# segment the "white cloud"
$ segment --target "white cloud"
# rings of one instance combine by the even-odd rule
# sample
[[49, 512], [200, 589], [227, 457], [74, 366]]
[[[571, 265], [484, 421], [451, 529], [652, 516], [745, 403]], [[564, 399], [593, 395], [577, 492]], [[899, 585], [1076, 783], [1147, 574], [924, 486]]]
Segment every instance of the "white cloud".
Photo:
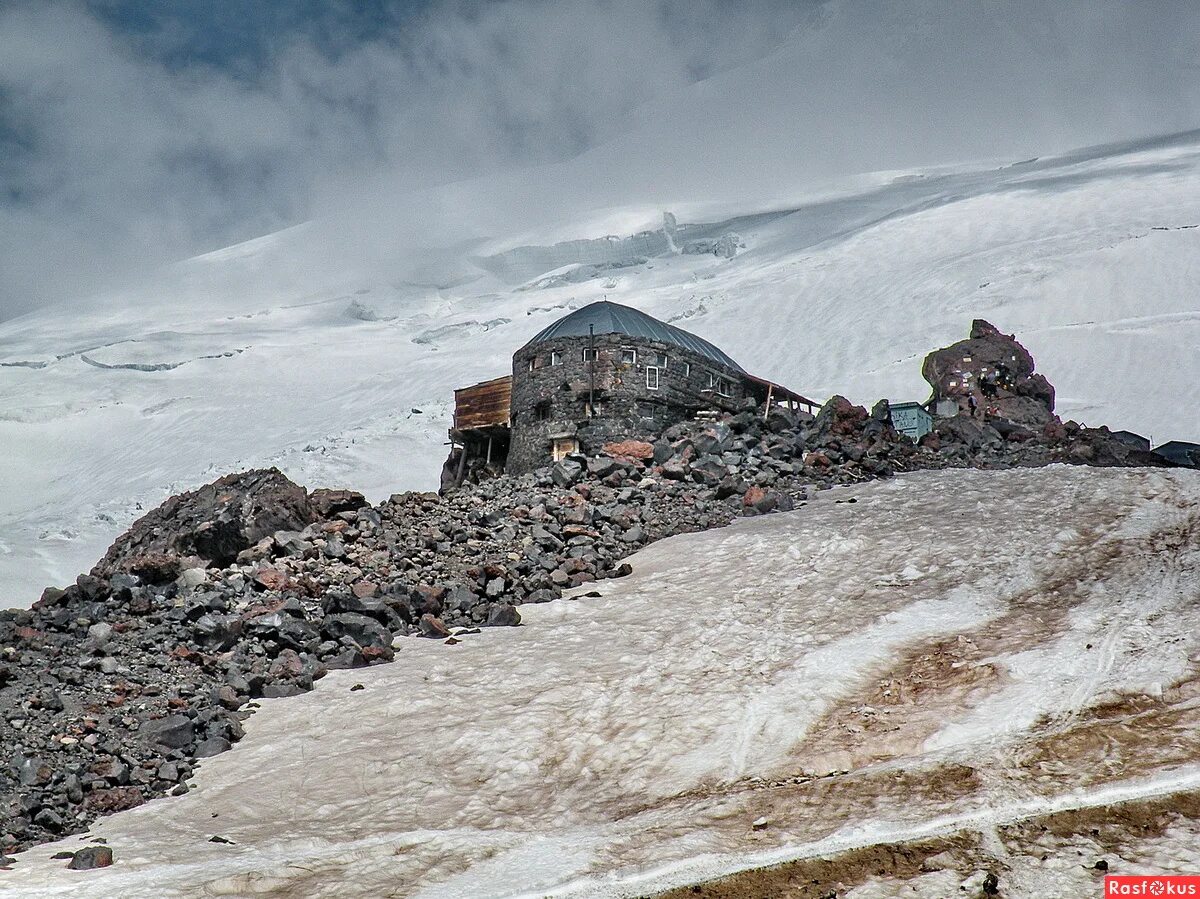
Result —
[[[701, 0], [510, 0], [487, 4], [440, 4], [396, 33], [328, 57], [303, 41], [285, 41], [258, 77], [249, 81], [210, 68], [170, 69], [145, 56], [74, 3], [17, 3], [0, 11], [0, 97], [28, 148], [1, 165], [0, 208], [0, 315], [85, 292], [158, 263], [315, 216], [368, 220], [378, 240], [434, 211], [405, 205], [401, 197], [430, 185], [576, 158], [530, 186], [500, 179], [487, 197], [463, 189], [464, 205], [443, 218], [489, 214], [493, 223], [515, 213], [528, 225], [531, 202], [544, 203], [547, 216], [569, 209], [574, 191], [596, 203], [769, 190], [772, 184], [877, 168], [1069, 146], [1200, 125], [1197, 60], [1200, 8], [1187, 2], [1099, 0], [886, 3], [837, 0], [827, 4]], [[741, 103], [706, 107], [698, 79], [748, 63]], [[590, 172], [585, 152], [606, 146], [607, 162]], [[614, 171], [614, 155], [627, 160], [628, 172]]]

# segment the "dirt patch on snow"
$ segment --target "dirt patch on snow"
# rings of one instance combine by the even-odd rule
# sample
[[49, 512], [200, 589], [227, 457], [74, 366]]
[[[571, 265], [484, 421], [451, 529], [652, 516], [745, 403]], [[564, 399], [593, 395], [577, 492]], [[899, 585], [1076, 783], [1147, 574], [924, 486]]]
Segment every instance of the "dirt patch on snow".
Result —
[[1156, 849], [1176, 838], [1188, 839], [1200, 821], [1200, 792], [1188, 791], [1158, 797], [1031, 817], [984, 832], [967, 829], [937, 838], [874, 845], [823, 857], [801, 859], [779, 865], [748, 870], [719, 879], [657, 894], [658, 899], [743, 899], [748, 896], [769, 899], [832, 899], [876, 880], [895, 886], [940, 871], [954, 872], [947, 880], [960, 895], [959, 883], [978, 891], [988, 873], [997, 875], [1003, 895], [1007, 894], [1003, 887], [1015, 868], [1034, 858], [1046, 863], [1048, 853], [1059, 852], [1072, 856], [1067, 861], [1093, 872], [1098, 880], [1106, 870], [1120, 870], [1137, 863], [1161, 864]]

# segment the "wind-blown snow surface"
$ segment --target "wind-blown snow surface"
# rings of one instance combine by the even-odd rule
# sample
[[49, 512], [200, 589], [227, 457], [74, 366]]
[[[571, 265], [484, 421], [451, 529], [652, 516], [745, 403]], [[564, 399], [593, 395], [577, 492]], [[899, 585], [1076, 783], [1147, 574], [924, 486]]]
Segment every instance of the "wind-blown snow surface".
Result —
[[[526, 627], [486, 631], [455, 646], [413, 638], [387, 667], [333, 673], [303, 698], [264, 702], [236, 750], [203, 763], [194, 791], [100, 821], [92, 829], [113, 847], [118, 863], [108, 870], [72, 873], [48, 856], [89, 836], [26, 851], [0, 884], [3, 895], [150, 897], [193, 895], [496, 897], [503, 896], [629, 896], [754, 865], [899, 840], [987, 828], [1047, 812], [1200, 789], [1200, 474], [1053, 467], [1036, 471], [923, 473], [819, 495], [799, 510], [658, 543], [633, 557], [634, 575], [597, 586], [601, 594], [524, 608]], [[1038, 857], [1001, 859], [1006, 896], [1095, 896], [1099, 887], [1077, 857], [1040, 861]], [[1154, 869], [1154, 858], [1197, 863], [1193, 833], [1156, 833], [1150, 855], [1106, 854], [1113, 872]]]
[[[440, 248], [397, 246], [404, 275], [319, 264], [322, 233], [306, 225], [189, 261], [135, 291], [0, 323], [0, 600], [26, 606], [46, 583], [63, 584], [88, 567], [137, 514], [172, 493], [239, 467], [274, 464], [304, 484], [357, 487], [372, 496], [435, 486], [453, 388], [509, 371], [512, 351], [568, 309], [607, 296], [688, 328], [719, 345], [749, 369], [820, 399], [839, 391], [857, 401], [925, 399], [919, 368], [924, 353], [964, 336], [972, 318], [983, 316], [1022, 339], [1059, 392], [1061, 412], [1087, 422], [1129, 428], [1153, 437], [1200, 440], [1195, 410], [1200, 399], [1200, 144], [1195, 134], [989, 168], [888, 173], [824, 187], [819, 195], [782, 184], [776, 209], [676, 205], [682, 235], [737, 234], [744, 246], [732, 260], [708, 255], [640, 255], [669, 242], [632, 237], [639, 227], [661, 228], [661, 211], [643, 207], [594, 211], [557, 230]], [[595, 244], [613, 222], [624, 222], [624, 240]], [[576, 282], [582, 266], [604, 261], [592, 279]], [[538, 269], [571, 277], [530, 276]]]

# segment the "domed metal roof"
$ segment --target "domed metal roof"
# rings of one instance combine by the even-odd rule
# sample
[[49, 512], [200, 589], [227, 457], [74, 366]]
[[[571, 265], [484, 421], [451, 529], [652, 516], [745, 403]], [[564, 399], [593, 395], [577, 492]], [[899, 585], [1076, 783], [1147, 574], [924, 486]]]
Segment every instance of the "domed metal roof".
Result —
[[709, 342], [685, 330], [663, 322], [637, 309], [607, 301], [599, 301], [576, 310], [543, 329], [527, 343], [526, 347], [562, 338], [586, 336], [594, 331], [595, 335], [618, 334], [666, 343], [699, 355], [743, 374], [744, 369], [728, 355]]

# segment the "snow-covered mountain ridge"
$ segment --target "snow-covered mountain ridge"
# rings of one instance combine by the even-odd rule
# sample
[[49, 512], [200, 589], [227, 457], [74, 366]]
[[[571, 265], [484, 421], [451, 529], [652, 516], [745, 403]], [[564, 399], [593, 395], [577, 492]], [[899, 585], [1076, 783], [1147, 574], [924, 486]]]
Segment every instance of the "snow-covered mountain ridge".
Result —
[[689, 221], [678, 205], [681, 230], [706, 221], [705, 235], [735, 233], [741, 245], [734, 256], [630, 252], [585, 277], [543, 277], [595, 264], [554, 244], [605, 235], [587, 222], [640, 221], [627, 235], [662, 226], [661, 213], [606, 209], [586, 214], [539, 245], [503, 236], [433, 249], [398, 246], [396, 271], [306, 265], [324, 237], [307, 225], [191, 260], [120, 296], [52, 309], [0, 324], [0, 437], [11, 463], [0, 473], [0, 588], [6, 605], [28, 605], [46, 583], [66, 583], [88, 567], [137, 513], [168, 495], [237, 468], [275, 464], [301, 483], [356, 487], [376, 498], [399, 489], [434, 487], [453, 388], [505, 372], [513, 349], [565, 311], [606, 295], [712, 339], [748, 369], [820, 399], [837, 391], [856, 401], [925, 399], [918, 363], [926, 352], [959, 336], [974, 317], [986, 317], [1023, 340], [1058, 390], [1062, 416], [1141, 431], [1156, 440], [1200, 438], [1194, 414], [1200, 381], [1198, 284], [1200, 268], [1200, 142], [1190, 134], [1008, 165], [895, 173], [822, 187], [820, 195], [781, 190], [796, 199], [775, 209], [749, 208]]

